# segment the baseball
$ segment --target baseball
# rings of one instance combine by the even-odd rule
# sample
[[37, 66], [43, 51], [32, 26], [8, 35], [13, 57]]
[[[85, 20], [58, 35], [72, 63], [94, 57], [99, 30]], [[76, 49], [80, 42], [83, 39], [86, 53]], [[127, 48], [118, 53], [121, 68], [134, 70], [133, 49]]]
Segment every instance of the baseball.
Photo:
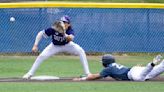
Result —
[[13, 22], [15, 21], [15, 18], [14, 17], [10, 17], [10, 21]]

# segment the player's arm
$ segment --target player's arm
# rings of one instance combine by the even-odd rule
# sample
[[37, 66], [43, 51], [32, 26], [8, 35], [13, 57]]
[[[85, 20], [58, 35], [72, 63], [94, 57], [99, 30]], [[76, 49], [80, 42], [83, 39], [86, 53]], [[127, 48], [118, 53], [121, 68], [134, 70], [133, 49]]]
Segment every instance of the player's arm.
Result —
[[74, 35], [73, 34], [67, 35], [69, 34], [65, 34], [66, 39], [69, 43], [69, 41], [73, 41], [74, 37]]
[[94, 80], [107, 77], [108, 76], [112, 73], [110, 73], [110, 68], [108, 67], [106, 68], [104, 68], [100, 73], [94, 74], [90, 74], [86, 77], [80, 78], [74, 78], [73, 80], [77, 81], [88, 80]]
[[38, 33], [36, 37], [35, 42], [32, 49], [33, 52], [37, 52], [38, 50], [38, 45], [40, 41], [42, 38], [42, 37], [47, 38], [52, 35], [52, 34], [54, 30], [55, 29], [49, 28], [44, 30], [43, 30]]
[[37, 52], [38, 50], [38, 45], [40, 41], [42, 38], [43, 37], [47, 38], [48, 37], [45, 33], [45, 30], [41, 31], [37, 34], [32, 50], [32, 52]]
[[87, 80], [91, 80], [100, 79], [101, 77], [99, 73], [95, 74], [93, 74], [87, 75], [89, 76], [85, 79]]
[[80, 78], [76, 78], [72, 79], [75, 81], [79, 81], [90, 80], [94, 80], [102, 78], [101, 77], [99, 73], [95, 74], [90, 74], [86, 77]]
[[67, 41], [70, 42], [68, 41], [73, 41], [74, 37], [74, 31], [70, 26], [70, 29], [66, 32], [64, 33], [66, 34], [64, 34]]
[[37, 34], [35, 41], [35, 42], [32, 49], [33, 52], [37, 52], [38, 50], [38, 45], [40, 41], [41, 40], [44, 33], [45, 32], [41, 31]]

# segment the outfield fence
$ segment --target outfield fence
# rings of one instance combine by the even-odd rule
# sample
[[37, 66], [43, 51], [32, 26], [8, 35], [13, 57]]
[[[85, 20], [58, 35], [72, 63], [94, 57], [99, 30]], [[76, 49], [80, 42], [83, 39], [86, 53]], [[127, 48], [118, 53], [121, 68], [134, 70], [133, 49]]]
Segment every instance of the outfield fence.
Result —
[[[40, 31], [51, 26], [54, 21], [59, 19], [62, 15], [70, 15], [72, 24], [75, 31], [75, 37], [74, 41], [82, 47], [83, 47], [86, 52], [164, 52], [164, 4], [132, 3], [124, 4], [126, 3], [78, 3], [56, 2], [29, 2], [25, 3], [0, 3], [0, 53], [30, 52], [37, 34]], [[42, 50], [51, 42], [51, 38], [42, 40], [39, 46], [40, 50]]]

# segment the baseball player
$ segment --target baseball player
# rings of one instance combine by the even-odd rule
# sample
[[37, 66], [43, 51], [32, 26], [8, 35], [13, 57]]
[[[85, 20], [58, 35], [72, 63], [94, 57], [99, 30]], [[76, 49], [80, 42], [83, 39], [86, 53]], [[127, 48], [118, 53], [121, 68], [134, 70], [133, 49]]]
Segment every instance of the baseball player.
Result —
[[118, 64], [115, 62], [115, 58], [111, 55], [107, 54], [102, 57], [102, 64], [104, 67], [104, 69], [99, 73], [95, 74], [91, 74], [86, 77], [78, 78], [76, 78], [72, 79], [76, 81], [87, 80], [92, 80], [108, 77], [108, 76], [114, 78], [115, 80], [119, 80], [134, 81], [143, 81], [148, 80], [152, 78], [156, 77], [162, 73], [164, 72], [164, 60], [158, 65], [156, 65], [157, 63], [161, 61], [161, 56], [159, 55], [154, 58], [152, 62], [148, 63], [147, 66], [144, 67], [140, 66], [135, 66], [131, 68], [126, 67], [122, 65]]
[[45, 30], [39, 32], [36, 37], [34, 45], [32, 49], [33, 52], [37, 52], [38, 50], [38, 45], [40, 41], [42, 38], [43, 37], [47, 38], [48, 37], [52, 37], [52, 41], [42, 52], [37, 58], [34, 63], [30, 70], [22, 77], [25, 79], [30, 79], [34, 74], [37, 69], [42, 62], [51, 56], [60, 52], [66, 52], [77, 55], [80, 57], [80, 60], [82, 64], [84, 71], [86, 75], [90, 74], [90, 73], [87, 60], [86, 55], [83, 49], [77, 44], [73, 42], [74, 36], [74, 31], [71, 26], [70, 22], [70, 17], [66, 15], [62, 17], [61, 17], [60, 21], [56, 21], [53, 25], [53, 26]]

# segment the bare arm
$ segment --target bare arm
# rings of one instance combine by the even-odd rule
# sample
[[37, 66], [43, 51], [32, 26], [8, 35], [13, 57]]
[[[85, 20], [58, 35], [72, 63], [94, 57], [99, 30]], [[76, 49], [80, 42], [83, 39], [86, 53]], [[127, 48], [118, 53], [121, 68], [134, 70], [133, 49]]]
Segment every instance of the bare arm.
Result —
[[100, 79], [101, 78], [99, 73], [95, 74], [93, 74], [87, 75], [89, 76], [85, 79], [87, 80], [91, 80]]
[[32, 49], [33, 52], [37, 52], [38, 50], [38, 45], [40, 41], [44, 35], [44, 31], [40, 31], [37, 35], [35, 41], [35, 42]]
[[72, 80], [77, 81], [90, 80], [94, 80], [102, 78], [101, 77], [99, 73], [95, 74], [90, 74], [86, 77], [80, 78], [75, 78]]

